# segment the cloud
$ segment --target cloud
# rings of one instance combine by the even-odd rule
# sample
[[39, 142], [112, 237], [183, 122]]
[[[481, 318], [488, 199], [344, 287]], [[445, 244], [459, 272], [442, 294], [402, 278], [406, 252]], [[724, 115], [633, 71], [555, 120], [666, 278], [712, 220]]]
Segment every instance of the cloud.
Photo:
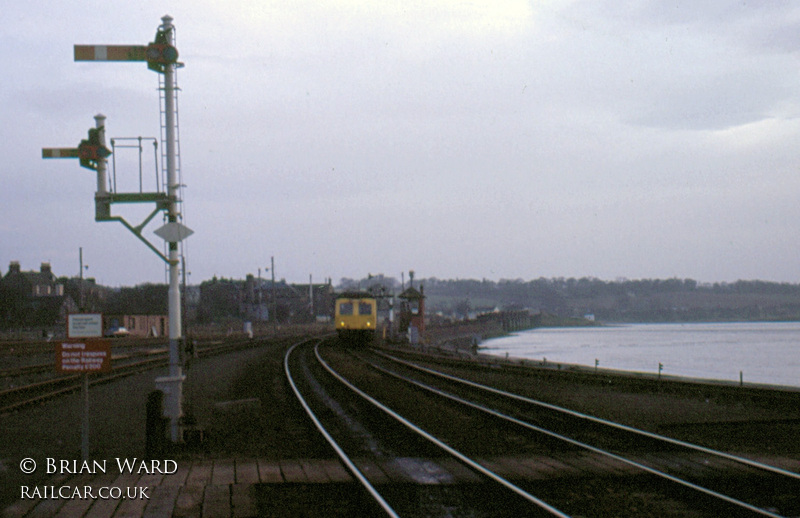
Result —
[[[541, 276], [683, 276], [713, 281], [743, 276], [794, 279], [797, 275], [788, 236], [798, 210], [788, 201], [797, 190], [795, 145], [800, 129], [795, 93], [798, 10], [792, 3], [662, 2], [619, 3], [611, 1], [509, 2], [213, 2], [174, 2], [167, 11], [175, 18], [182, 68], [179, 72], [182, 169], [185, 181], [193, 282], [216, 275], [241, 276], [274, 254], [288, 279], [306, 279], [309, 270], [336, 278], [415, 267], [421, 276], [530, 278]], [[38, 249], [59, 250], [68, 268], [79, 245], [93, 260], [93, 271], [121, 283], [163, 279], [157, 258], [119, 225], [99, 225], [92, 220], [93, 173], [69, 161], [41, 162], [40, 147], [77, 145], [99, 111], [108, 116], [108, 137], [159, 135], [158, 77], [143, 64], [72, 63], [73, 43], [147, 43], [165, 11], [162, 3], [146, 0], [122, 12], [98, 1], [84, 2], [80, 13], [66, 4], [42, 20], [43, 0], [9, 6], [9, 25], [0, 42], [20, 51], [5, 53], [0, 61], [16, 78], [0, 87], [3, 121], [13, 134], [1, 145], [7, 160], [3, 177], [8, 213], [0, 239], [11, 244], [0, 252], [27, 250], [35, 268]], [[121, 185], [135, 192], [139, 173], [127, 162], [119, 171]], [[761, 247], [777, 258], [761, 271], [748, 247]], [[32, 200], [48, 199], [34, 218], [23, 218]], [[354, 215], [368, 223], [355, 232], [340, 221]]]

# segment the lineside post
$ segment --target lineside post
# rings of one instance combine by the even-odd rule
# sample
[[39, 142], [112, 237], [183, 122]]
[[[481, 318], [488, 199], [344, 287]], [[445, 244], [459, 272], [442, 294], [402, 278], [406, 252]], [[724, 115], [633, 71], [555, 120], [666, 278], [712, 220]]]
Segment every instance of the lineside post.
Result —
[[[172, 442], [179, 442], [181, 433], [179, 425], [182, 414], [182, 384], [185, 378], [182, 372], [180, 353], [182, 338], [179, 268], [178, 240], [168, 240], [169, 287], [168, 294], [169, 328], [169, 373], [167, 377], [156, 379], [156, 386], [165, 393], [165, 414], [170, 420], [170, 434]], [[176, 166], [177, 149], [176, 151], [175, 76], [176, 63], [164, 63], [163, 72], [164, 76], [165, 124], [165, 146], [167, 166], [168, 198], [168, 224], [178, 224], [178, 213], [179, 183]], [[174, 41], [174, 29], [171, 16], [164, 16], [159, 32], [163, 34], [171, 45]]]

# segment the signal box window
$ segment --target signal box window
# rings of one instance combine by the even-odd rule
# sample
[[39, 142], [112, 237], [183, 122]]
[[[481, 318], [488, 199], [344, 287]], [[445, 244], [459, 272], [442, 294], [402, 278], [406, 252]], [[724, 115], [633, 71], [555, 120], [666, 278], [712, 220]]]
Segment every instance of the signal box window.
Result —
[[346, 302], [342, 302], [339, 306], [339, 311], [340, 315], [353, 315], [353, 310], [354, 308], [353, 303]]
[[359, 315], [371, 315], [372, 313], [372, 305], [368, 303], [359, 303]]

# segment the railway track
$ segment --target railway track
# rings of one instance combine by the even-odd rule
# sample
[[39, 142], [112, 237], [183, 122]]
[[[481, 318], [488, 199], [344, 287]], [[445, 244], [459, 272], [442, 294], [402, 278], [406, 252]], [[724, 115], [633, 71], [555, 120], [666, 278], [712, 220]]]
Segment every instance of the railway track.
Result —
[[[32, 374], [52, 373], [52, 377], [43, 380], [23, 383], [0, 391], [0, 415], [38, 404], [51, 399], [80, 390], [83, 375], [55, 375], [53, 362], [49, 362], [9, 369], [2, 371], [4, 377], [19, 379]], [[168, 355], [165, 348], [154, 347], [150, 346], [144, 350], [131, 350], [124, 354], [115, 354], [112, 358], [112, 372], [105, 374], [91, 374], [89, 380], [90, 385], [105, 383], [151, 369], [162, 367], [168, 365]], [[218, 342], [202, 345], [196, 353], [199, 358], [214, 356], [260, 345], [260, 341], [240, 340], [232, 342]]]
[[516, 426], [578, 448], [592, 456], [594, 470], [605, 465], [607, 472], [619, 471], [620, 466], [633, 477], [646, 475], [669, 494], [681, 493], [690, 502], [699, 503], [713, 515], [723, 510], [732, 515], [781, 516], [781, 512], [796, 515], [800, 512], [800, 474], [733, 455], [651, 433], [586, 415], [446, 374], [381, 353], [377, 355], [358, 354], [360, 358], [378, 371], [426, 392], [470, 408]]
[[287, 352], [284, 363], [287, 378], [293, 390], [315, 425], [372, 499], [375, 508], [390, 516], [569, 516], [501, 475], [424, 430], [359, 389], [329, 365], [320, 355], [319, 342], [294, 345]]
[[[41, 375], [45, 377], [51, 377], [55, 375], [54, 355], [53, 344], [46, 352], [40, 349], [25, 358], [31, 363], [7, 368], [0, 369], [0, 380], [15, 380], [19, 378], [30, 377]], [[149, 344], [144, 346], [127, 344], [123, 345], [114, 344], [112, 358], [112, 364], [116, 366], [138, 361], [143, 358], [166, 354], [167, 350], [167, 344]]]
[[[342, 408], [352, 408], [354, 394], [407, 428], [413, 428], [444, 450], [456, 452], [460, 466], [474, 477], [484, 475], [484, 470], [505, 481], [517, 497], [527, 494], [525, 515], [535, 512], [565, 516], [621, 515], [630, 516], [793, 516], [800, 514], [800, 474], [743, 458], [606, 421], [434, 371], [397, 358], [365, 352], [350, 354], [335, 348], [323, 347], [323, 352], [297, 354], [305, 360], [285, 360], [287, 375], [292, 380], [291, 370], [316, 379], [295, 391], [318, 402], [309, 405], [311, 414], [327, 416], [314, 423], [322, 430], [338, 430], [329, 436], [346, 444], [352, 442], [353, 427], [342, 422], [371, 423], [369, 440], [390, 427], [385, 418], [376, 426], [375, 411], [361, 410], [367, 418], [356, 419]], [[509, 499], [497, 494], [484, 494], [483, 501], [494, 502], [496, 514]], [[474, 478], [462, 476], [448, 482], [456, 486], [469, 487]], [[404, 458], [422, 458], [413, 451], [393, 457], [395, 466]], [[352, 394], [346, 395], [323, 378], [335, 379]], [[357, 468], [359, 449], [354, 453], [344, 452]], [[400, 515], [426, 515], [407, 506]], [[373, 490], [382, 495], [386, 486], [373, 484]], [[312, 385], [322, 385], [324, 397]], [[324, 367], [312, 367], [312, 360], [320, 363]], [[391, 444], [398, 444], [397, 439], [386, 439]], [[325, 402], [325, 396], [336, 402]]]

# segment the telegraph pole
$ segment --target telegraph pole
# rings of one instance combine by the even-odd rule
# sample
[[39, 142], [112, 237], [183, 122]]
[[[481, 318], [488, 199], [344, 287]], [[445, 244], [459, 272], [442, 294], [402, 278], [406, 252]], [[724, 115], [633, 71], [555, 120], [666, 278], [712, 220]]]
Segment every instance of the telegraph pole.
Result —
[[271, 280], [272, 302], [272, 313], [273, 329], [274, 333], [277, 333], [277, 321], [276, 304], [275, 281], [274, 256], [271, 256], [271, 266], [270, 270], [271, 274]]

